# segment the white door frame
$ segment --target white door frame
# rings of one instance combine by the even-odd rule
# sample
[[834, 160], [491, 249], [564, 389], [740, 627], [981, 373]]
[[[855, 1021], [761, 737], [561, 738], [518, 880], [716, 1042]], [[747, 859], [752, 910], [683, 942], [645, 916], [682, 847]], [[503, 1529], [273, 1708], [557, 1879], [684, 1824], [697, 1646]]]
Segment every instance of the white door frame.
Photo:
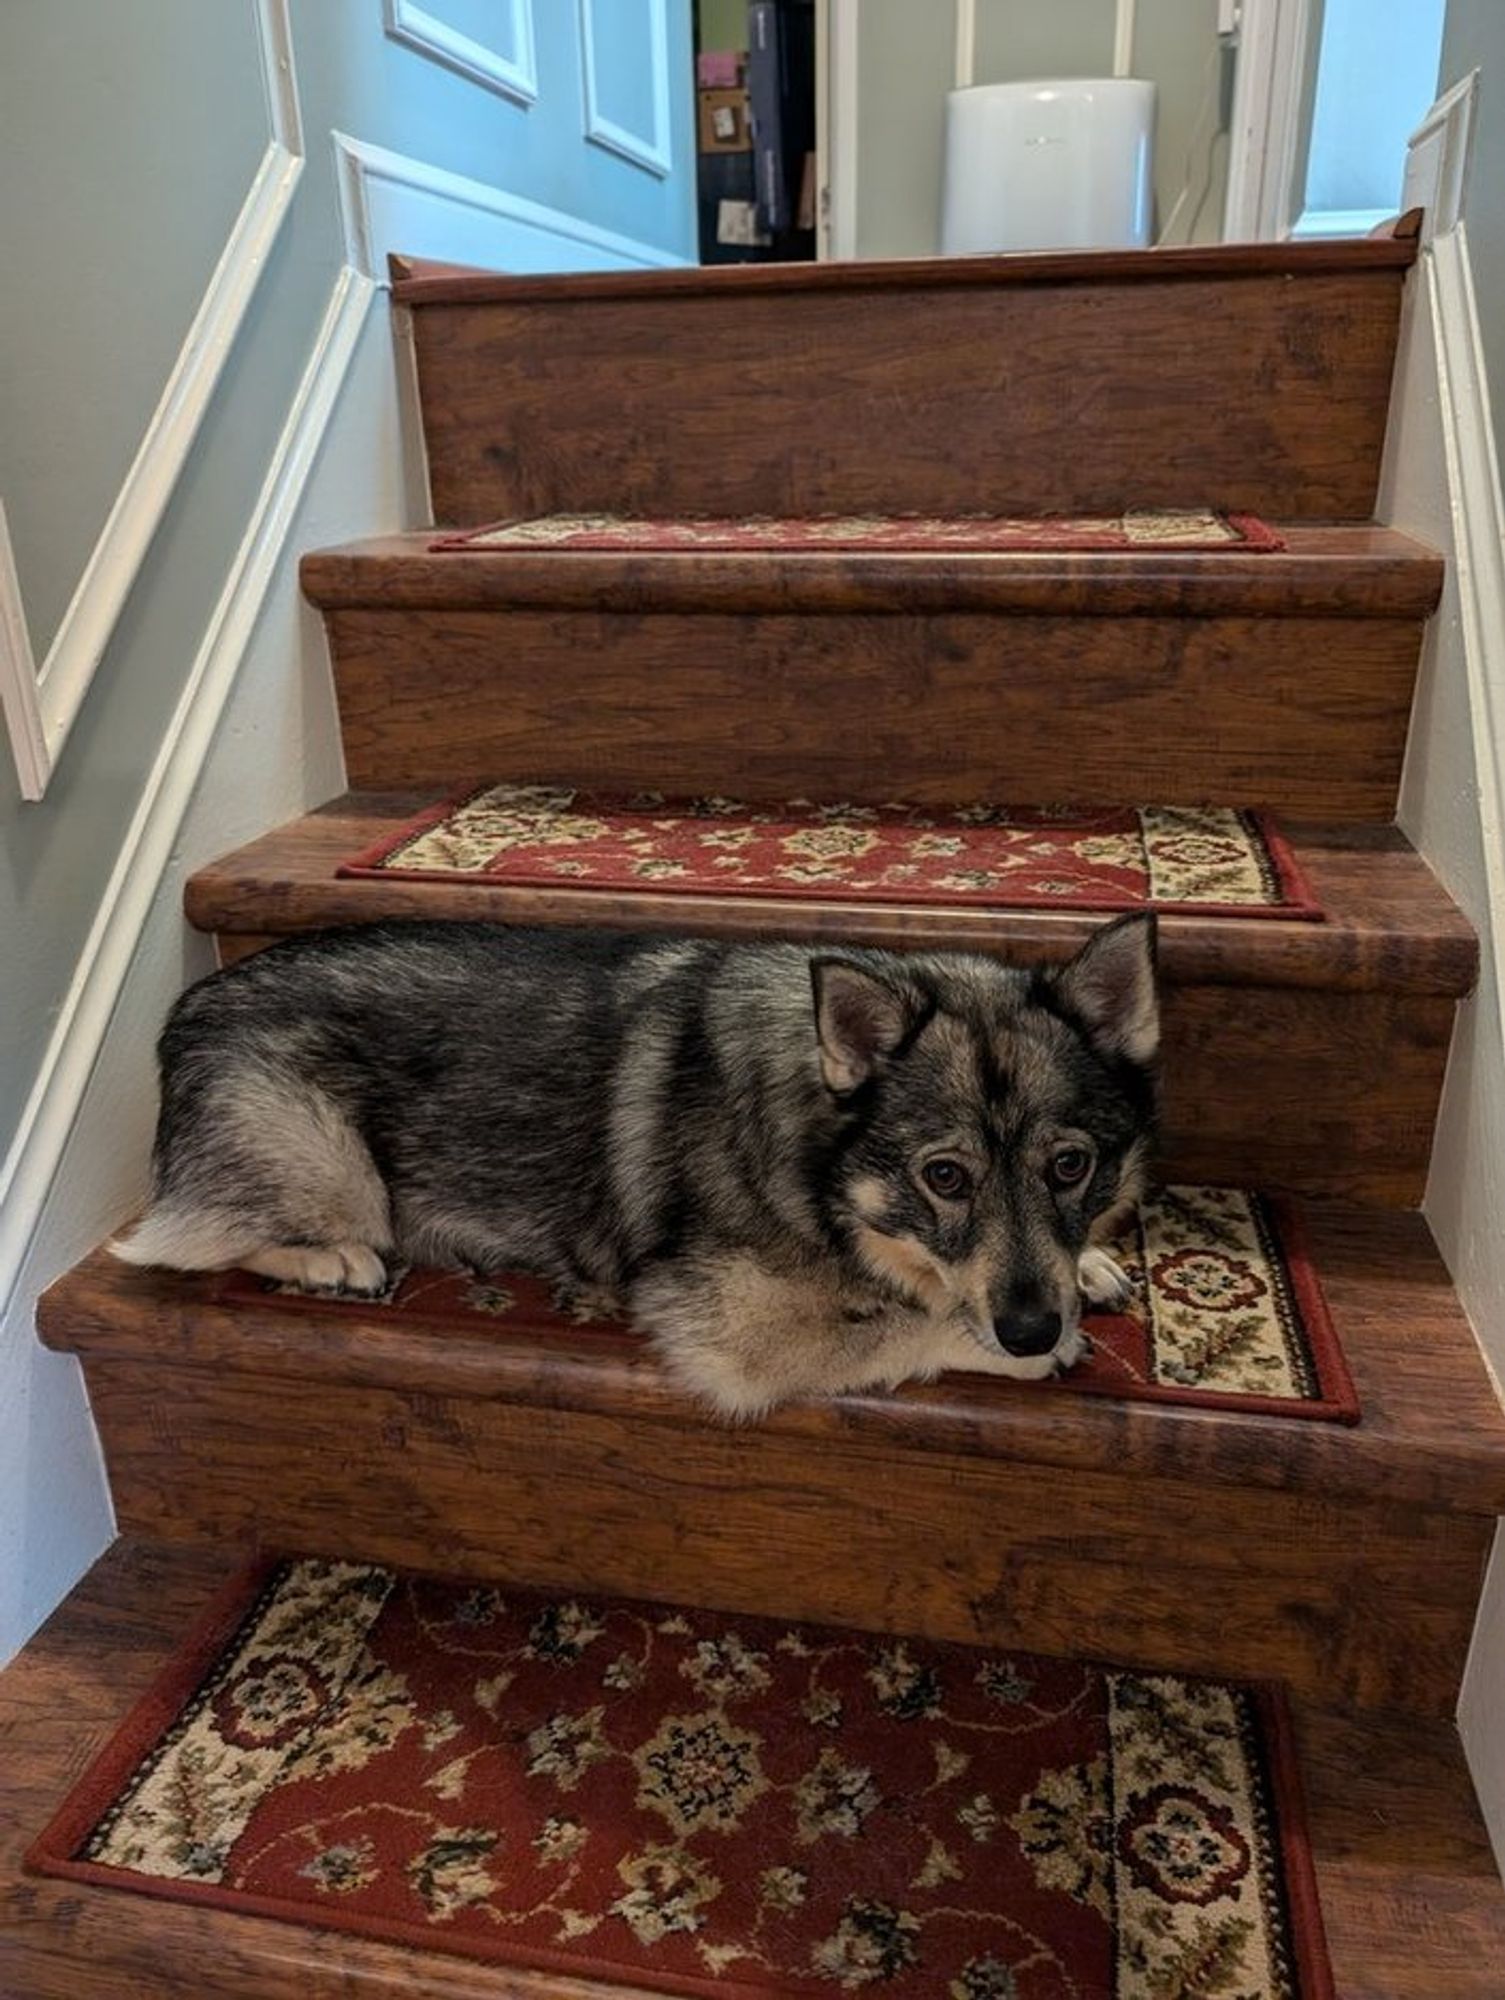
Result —
[[1229, 170], [1224, 216], [1224, 240], [1231, 242], [1287, 239], [1300, 213], [1301, 199], [1297, 184], [1299, 135], [1315, 52], [1310, 46], [1312, 18], [1310, 0], [1241, 0], [1239, 39], [1229, 149]]
[[857, 0], [816, 0], [816, 106], [817, 258], [822, 261], [853, 259], [856, 255], [858, 75], [859, 54]]

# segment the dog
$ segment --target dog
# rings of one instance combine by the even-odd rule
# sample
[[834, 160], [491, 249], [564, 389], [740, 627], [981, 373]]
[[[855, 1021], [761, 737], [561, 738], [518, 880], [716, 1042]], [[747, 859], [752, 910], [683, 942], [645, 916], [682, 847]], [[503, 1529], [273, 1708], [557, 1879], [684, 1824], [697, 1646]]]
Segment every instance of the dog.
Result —
[[161, 1099], [149, 1210], [115, 1251], [129, 1262], [195, 1271], [239, 1267], [305, 1290], [379, 1295], [395, 1262], [543, 1272], [581, 1313], [622, 1312], [652, 1338], [673, 1381], [728, 1418], [750, 1417], [792, 1398], [884, 1387], [954, 1367], [1041, 1380], [1081, 1358], [1080, 1302], [1123, 1303], [1128, 1283], [1100, 1245], [1136, 1200], [1153, 1136], [1158, 1048], [1154, 917], [1139, 914], [1104, 925], [1069, 963], [1025, 969], [973, 954], [913, 954], [462, 923], [387, 923], [300, 935], [207, 978], [181, 996], [160, 1037]]

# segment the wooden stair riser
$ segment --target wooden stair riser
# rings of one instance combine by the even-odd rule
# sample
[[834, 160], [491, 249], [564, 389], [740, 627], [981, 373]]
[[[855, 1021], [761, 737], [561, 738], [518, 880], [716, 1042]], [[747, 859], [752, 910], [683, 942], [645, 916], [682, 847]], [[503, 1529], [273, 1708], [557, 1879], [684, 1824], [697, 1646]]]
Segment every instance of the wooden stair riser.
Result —
[[343, 609], [327, 616], [351, 786], [455, 786], [491, 778], [554, 779], [615, 789], [862, 801], [1176, 804], [1214, 801], [1335, 819], [1388, 821], [1393, 814], [1423, 626], [1412, 620], [733, 616]]
[[1493, 1524], [1454, 1514], [1016, 1464], [888, 1455], [850, 1446], [511, 1405], [492, 1399], [425, 1394], [110, 1360], [91, 1354], [85, 1369], [122, 1528], [155, 1536], [259, 1543], [563, 1588], [665, 1597], [733, 1610], [1214, 1673], [1281, 1676], [1299, 1695], [1366, 1708], [1452, 1712]]
[[568, 509], [680, 514], [1113, 511], [1127, 504], [1212, 505], [1290, 518], [1367, 519], [1374, 507], [1404, 274], [1387, 245], [1388, 267], [1251, 271], [1237, 275], [1141, 274], [1055, 283], [961, 282], [952, 274], [910, 265], [901, 286], [869, 283], [855, 270], [839, 284], [572, 283], [503, 287], [492, 300], [435, 302], [433, 289], [409, 292], [435, 519], [458, 524]]
[[[1299, 1193], [1413, 1207], [1422, 1200], [1455, 1011], [1451, 998], [1412, 993], [1356, 992], [1209, 983], [1166, 987], [1163, 993], [1164, 1091], [1161, 1171], [1171, 1180], [1287, 1188]], [[267, 934], [221, 933], [217, 940], [222, 963], [231, 964], [278, 939]], [[576, 906], [566, 920], [579, 925], [590, 913]]]

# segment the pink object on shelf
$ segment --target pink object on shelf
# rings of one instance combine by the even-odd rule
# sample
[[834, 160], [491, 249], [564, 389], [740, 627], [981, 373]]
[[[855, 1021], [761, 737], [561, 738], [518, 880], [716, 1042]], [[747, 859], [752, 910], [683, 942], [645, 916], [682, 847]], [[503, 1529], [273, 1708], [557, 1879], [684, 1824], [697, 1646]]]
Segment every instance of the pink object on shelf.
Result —
[[741, 83], [747, 58], [744, 51], [701, 51], [697, 57], [697, 86], [702, 89], [735, 88]]

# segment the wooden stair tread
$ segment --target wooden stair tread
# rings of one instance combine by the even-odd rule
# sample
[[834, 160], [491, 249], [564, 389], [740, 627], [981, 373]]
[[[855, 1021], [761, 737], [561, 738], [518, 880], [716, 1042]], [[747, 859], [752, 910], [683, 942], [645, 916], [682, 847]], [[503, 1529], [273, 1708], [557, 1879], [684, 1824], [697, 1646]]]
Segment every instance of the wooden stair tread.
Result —
[[1397, 235], [1322, 241], [1173, 246], [1159, 249], [1017, 253], [959, 258], [850, 261], [707, 267], [693, 266], [524, 276], [404, 259], [407, 275], [394, 275], [393, 302], [409, 306], [730, 294], [842, 292], [1113, 281], [1308, 274], [1409, 268], [1419, 254], [1417, 237]]
[[542, 549], [431, 550], [435, 529], [375, 537], [304, 555], [300, 571], [304, 594], [325, 611], [361, 607], [499, 611], [544, 606], [608, 610], [947, 611], [1102, 617], [1138, 615], [1425, 618], [1437, 605], [1445, 566], [1436, 551], [1388, 527], [1276, 524], [1288, 545], [1283, 551], [1078, 551], [902, 554], [878, 550], [604, 552]]
[[336, 1933], [23, 1873], [21, 1856], [61, 1798], [249, 1551], [120, 1539], [106, 1554], [0, 1679], [0, 1977], [4, 2000], [324, 2000], [603, 2000], [644, 2000], [644, 1989], [499, 1968]]
[[[1356, 1426], [1082, 1395], [957, 1375], [888, 1396], [854, 1396], [777, 1412], [744, 1437], [748, 1453], [762, 1436], [861, 1443], [880, 1462], [919, 1453], [1042, 1464], [1424, 1505], [1479, 1514], [1505, 1513], [1505, 1419], [1470, 1328], [1420, 1215], [1312, 1204], [1305, 1211], [1316, 1264], [1364, 1412]], [[477, 1396], [550, 1410], [591, 1411], [631, 1424], [703, 1428], [708, 1420], [693, 1403], [667, 1386], [642, 1339], [608, 1327], [552, 1328], [546, 1336], [479, 1318], [436, 1331], [346, 1302], [326, 1307], [215, 1303], [215, 1279], [126, 1267], [101, 1249], [53, 1286], [38, 1305], [38, 1325], [47, 1346], [117, 1363], [154, 1362], [282, 1379], [306, 1390], [319, 1383], [374, 1386], [427, 1396]]]
[[[1086, 937], [1102, 917], [1073, 911], [948, 909], [762, 898], [509, 887], [496, 884], [338, 879], [338, 864], [389, 835], [437, 796], [426, 792], [350, 793], [210, 864], [190, 878], [185, 897], [189, 919], [202, 930], [263, 936], [325, 925], [393, 918], [482, 918], [515, 922], [598, 922], [636, 929], [837, 938], [883, 944], [1065, 953]], [[1461, 995], [1470, 989], [1477, 969], [1477, 942], [1467, 921], [1398, 830], [1380, 827], [1281, 821], [1326, 916], [1325, 922], [1167, 914], [1161, 922], [1161, 970], [1167, 984], [1242, 983]]]
[[[330, 1933], [21, 1873], [21, 1854], [68, 1788], [243, 1558], [234, 1549], [125, 1540], [112, 1548], [0, 1679], [0, 1969], [6, 2000], [76, 2000], [84, 1992], [126, 2000], [364, 2000], [401, 1994], [424, 2000], [642, 2000], [642, 1990], [511, 1971]], [[1451, 1722], [1371, 1714], [1360, 1720], [1330, 1708], [1297, 1704], [1297, 1738], [1310, 1832], [1338, 2000], [1495, 2000], [1505, 1948], [1505, 1901]]]

